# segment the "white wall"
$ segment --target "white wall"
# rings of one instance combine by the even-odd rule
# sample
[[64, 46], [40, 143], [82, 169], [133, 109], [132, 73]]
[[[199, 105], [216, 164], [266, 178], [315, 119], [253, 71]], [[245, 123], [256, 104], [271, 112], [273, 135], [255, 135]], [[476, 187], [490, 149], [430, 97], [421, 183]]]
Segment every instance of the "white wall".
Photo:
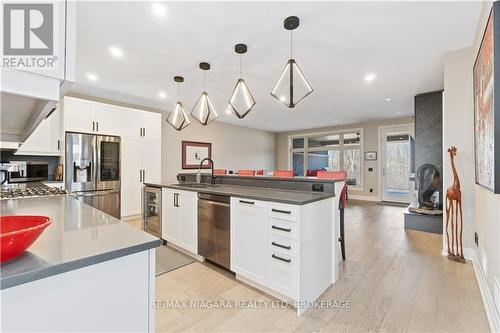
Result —
[[[491, 7], [491, 2], [485, 2], [472, 47], [451, 52], [444, 56], [444, 88], [443, 111], [443, 137], [445, 150], [451, 145], [457, 146], [456, 165], [460, 176], [465, 227], [464, 232], [464, 244], [469, 250], [465, 252], [466, 256], [473, 260], [491, 328], [494, 331], [500, 331], [500, 290], [496, 291], [495, 284], [497, 280], [500, 284], [500, 196], [476, 184], [474, 172], [474, 118], [472, 69], [481, 41], [483, 33]], [[443, 150], [445, 165], [443, 179], [445, 189], [451, 185], [452, 177], [448, 153]], [[479, 247], [475, 245], [473, 241], [474, 230], [479, 234]]]
[[[455, 158], [455, 162], [461, 185], [464, 228], [464, 247], [472, 249], [474, 245], [474, 222], [475, 200], [474, 189], [475, 185], [474, 176], [474, 155], [473, 146], [474, 134], [473, 121], [472, 74], [472, 47], [471, 47], [444, 54], [444, 77], [443, 112], [443, 201], [446, 197], [446, 191], [453, 183], [450, 158], [447, 149], [451, 146], [457, 146], [457, 154]], [[443, 218], [443, 223], [446, 223], [446, 211]], [[446, 242], [446, 237], [443, 237], [443, 242]]]
[[176, 131], [165, 121], [167, 114], [162, 117], [162, 180], [167, 181], [176, 182], [176, 175], [180, 172], [195, 172], [198, 170], [182, 170], [181, 151], [181, 141], [193, 141], [208, 142], [212, 143], [212, 156], [216, 168], [221, 169], [233, 170], [244, 169], [259, 169], [274, 170], [275, 148], [275, 134], [272, 132], [264, 131], [217, 122], [213, 122], [206, 126], [202, 126], [193, 119], [191, 125], [181, 131]]
[[[482, 255], [483, 251], [487, 258], [485, 270], [483, 271], [489, 293], [495, 305], [491, 307], [491, 311], [489, 314], [491, 324], [492, 311], [496, 311], [495, 323], [491, 329], [500, 331], [500, 290], [495, 290], [494, 284], [496, 280], [500, 285], [500, 195], [496, 195], [492, 192], [478, 185], [475, 185], [475, 228], [478, 232], [479, 236], [479, 247], [475, 249], [480, 263], [485, 259]], [[472, 61], [474, 61], [477, 53], [479, 49], [483, 33], [491, 8], [491, 2], [485, 2], [478, 27], [476, 32], [476, 36], [473, 47]], [[497, 159], [495, 163], [500, 163]], [[497, 100], [500, 97], [496, 96]], [[495, 148], [500, 149], [500, 147]]]

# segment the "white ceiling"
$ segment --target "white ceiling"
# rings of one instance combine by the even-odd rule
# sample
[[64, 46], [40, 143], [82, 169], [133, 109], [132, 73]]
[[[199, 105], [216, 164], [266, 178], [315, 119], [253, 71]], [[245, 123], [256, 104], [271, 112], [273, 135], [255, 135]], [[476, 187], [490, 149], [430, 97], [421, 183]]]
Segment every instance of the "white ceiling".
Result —
[[[413, 114], [413, 95], [443, 88], [443, 53], [472, 45], [482, 3], [478, 2], [188, 2], [165, 2], [167, 17], [161, 18], [152, 15], [152, 2], [91, 2], [79, 1], [78, 6], [77, 61], [77, 78], [72, 92], [155, 108], [167, 111], [172, 109], [177, 97], [177, 87], [173, 80], [173, 75], [183, 75], [182, 96], [186, 109], [190, 110], [201, 93], [203, 85], [202, 72], [198, 68], [199, 61], [208, 61], [213, 67], [207, 74], [207, 89], [220, 115], [219, 121], [273, 131], [293, 130], [404, 116]], [[290, 111], [271, 96], [270, 92], [289, 56], [289, 33], [283, 29], [283, 19], [290, 15], [300, 16], [301, 24], [294, 34], [294, 57], [314, 88], [314, 92]], [[225, 113], [228, 99], [238, 75], [239, 59], [234, 52], [234, 44], [239, 42], [248, 43], [248, 52], [244, 58], [244, 78], [258, 102], [252, 111], [243, 121]], [[120, 47], [124, 53], [123, 59], [113, 59], [107, 49], [112, 45]], [[377, 73], [377, 78], [370, 84], [365, 83], [364, 76], [370, 72]], [[98, 81], [90, 81], [86, 76], [87, 71], [98, 75]], [[158, 98], [159, 89], [167, 93], [167, 99]]]

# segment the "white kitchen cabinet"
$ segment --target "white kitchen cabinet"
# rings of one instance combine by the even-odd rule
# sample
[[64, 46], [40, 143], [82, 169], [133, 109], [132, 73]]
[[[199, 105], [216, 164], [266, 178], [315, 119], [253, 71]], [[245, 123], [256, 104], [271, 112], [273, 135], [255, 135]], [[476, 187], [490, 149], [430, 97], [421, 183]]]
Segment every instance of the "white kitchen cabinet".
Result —
[[90, 103], [85, 102], [81, 102], [77, 100], [69, 100], [65, 99], [64, 104], [64, 125], [65, 131], [74, 132], [93, 133], [95, 130], [95, 105]]
[[121, 171], [121, 217], [130, 217], [139, 215], [141, 213], [142, 187], [145, 182], [153, 182], [160, 181], [161, 175], [161, 143], [158, 141], [147, 141], [142, 139], [122, 137], [121, 144], [122, 146]]
[[113, 135], [117, 136], [121, 135], [120, 124], [121, 108], [114, 106], [110, 106], [103, 104], [97, 104], [95, 108], [95, 117], [94, 115], [95, 122], [95, 132], [101, 134]]
[[303, 313], [309, 304], [316, 300], [336, 279], [335, 268], [337, 261], [337, 253], [332, 250], [332, 244], [336, 242], [335, 233], [337, 222], [336, 216], [338, 202], [331, 198], [325, 199], [305, 205], [294, 205], [231, 197], [231, 270], [235, 272], [237, 278], [263, 291], [272, 292], [274, 296], [287, 300], [297, 301], [297, 314]]
[[161, 144], [160, 140], [151, 141], [149, 140], [141, 140], [142, 149], [141, 147], [142, 155], [141, 159], [143, 172], [143, 182], [157, 182], [161, 180]]
[[231, 235], [230, 239], [231, 243], [231, 258], [230, 269], [237, 274], [263, 285], [267, 285], [268, 275], [268, 227], [267, 216], [268, 202], [254, 200], [231, 197], [231, 227], [230, 231]]
[[162, 238], [168, 242], [175, 243], [178, 241], [179, 229], [179, 221], [180, 211], [177, 206], [177, 198], [178, 194], [174, 190], [163, 188], [162, 191]]
[[173, 189], [162, 188], [162, 237], [168, 242], [194, 254], [197, 254], [197, 244], [198, 234], [197, 229], [198, 217], [197, 208], [198, 204], [197, 193], [188, 191], [180, 191]]
[[57, 156], [61, 154], [61, 116], [60, 118], [61, 112], [58, 107], [55, 111], [42, 121], [29, 137], [25, 140], [15, 154], [16, 155], [34, 155], [53, 156]]
[[197, 192], [187, 192], [180, 192], [178, 198], [178, 207], [180, 211], [179, 224], [179, 233], [178, 246], [192, 253], [198, 254], [198, 203]]
[[161, 114], [131, 109], [124, 109], [121, 113], [121, 130], [122, 136], [128, 137], [148, 139], [149, 140], [159, 140], [161, 137]]
[[142, 148], [142, 144], [140, 140], [134, 139], [122, 138], [121, 143], [121, 216], [124, 217], [137, 215], [141, 213], [142, 187], [142, 172], [141, 174], [142, 166], [141, 160]]
[[120, 120], [122, 108], [117, 106], [72, 98], [65, 98], [64, 102], [65, 116], [65, 131], [119, 136], [121, 135], [121, 120]]

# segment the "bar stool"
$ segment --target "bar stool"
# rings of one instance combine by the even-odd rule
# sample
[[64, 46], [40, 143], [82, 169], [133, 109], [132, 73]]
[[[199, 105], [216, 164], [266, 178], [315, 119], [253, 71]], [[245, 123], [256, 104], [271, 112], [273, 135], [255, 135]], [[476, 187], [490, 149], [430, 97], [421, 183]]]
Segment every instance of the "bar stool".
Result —
[[225, 175], [227, 174], [227, 170], [225, 169], [214, 169], [214, 175]]
[[238, 176], [255, 176], [255, 170], [238, 170]]
[[339, 206], [340, 216], [340, 234], [339, 241], [341, 245], [341, 249], [342, 259], [345, 260], [345, 247], [344, 224], [344, 212], [346, 204], [347, 198], [347, 191], [348, 187], [347, 182], [347, 172], [343, 171], [318, 171], [317, 178], [320, 179], [344, 179], [345, 182], [340, 194]]
[[290, 170], [277, 170], [273, 171], [273, 177], [294, 177], [294, 171]]

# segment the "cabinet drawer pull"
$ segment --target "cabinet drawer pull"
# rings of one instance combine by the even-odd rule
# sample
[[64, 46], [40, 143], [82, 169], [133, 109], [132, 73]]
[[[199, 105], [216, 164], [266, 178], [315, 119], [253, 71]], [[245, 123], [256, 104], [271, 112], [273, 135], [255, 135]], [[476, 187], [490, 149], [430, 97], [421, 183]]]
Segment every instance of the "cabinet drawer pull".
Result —
[[287, 246], [277, 243], [273, 241], [271, 244], [274, 246], [289, 250], [291, 249], [291, 246]]
[[278, 209], [274, 209], [273, 207], [272, 211], [274, 212], [286, 214], [291, 214], [291, 211], [287, 211]]
[[100, 123], [96, 122], [96, 130], [98, 133], [99, 129], [99, 124]]
[[243, 200], [239, 200], [240, 203], [248, 204], [252, 205], [256, 203], [255, 202]]
[[278, 230], [286, 232], [291, 232], [291, 229], [289, 228], [285, 228], [279, 227], [275, 225], [272, 225], [272, 228]]
[[146, 137], [146, 128], [143, 128], [143, 136]]
[[291, 262], [291, 259], [287, 259], [277, 256], [274, 254], [272, 254], [272, 258], [276, 259], [289, 263]]
[[91, 122], [93, 123], [93, 127], [92, 131], [95, 131], [95, 121]]

